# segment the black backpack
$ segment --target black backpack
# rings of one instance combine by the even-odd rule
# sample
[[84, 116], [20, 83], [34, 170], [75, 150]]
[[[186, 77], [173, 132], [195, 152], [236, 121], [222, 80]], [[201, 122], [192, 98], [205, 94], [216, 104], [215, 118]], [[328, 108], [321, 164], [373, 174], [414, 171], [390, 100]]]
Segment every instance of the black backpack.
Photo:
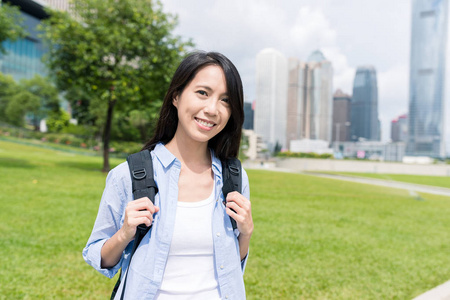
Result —
[[[146, 196], [151, 200], [154, 205], [155, 201], [155, 195], [159, 192], [153, 177], [153, 166], [150, 151], [144, 149], [143, 151], [129, 155], [127, 159], [130, 171], [132, 183], [132, 188], [134, 199], [138, 199]], [[222, 190], [224, 198], [224, 205], [228, 193], [234, 191], [242, 192], [242, 179], [241, 164], [238, 158], [230, 158], [222, 162], [222, 169], [223, 185]], [[137, 228], [133, 248], [131, 252], [129, 266], [130, 266], [132, 257], [140, 243], [142, 239], [150, 229], [151, 226], [148, 227], [144, 224], [140, 224]], [[111, 295], [111, 299], [114, 299], [121, 282], [121, 275], [120, 275]], [[125, 276], [121, 297], [120, 300], [124, 299], [124, 295], [128, 272]], [[230, 217], [233, 230], [237, 228], [236, 221]]]

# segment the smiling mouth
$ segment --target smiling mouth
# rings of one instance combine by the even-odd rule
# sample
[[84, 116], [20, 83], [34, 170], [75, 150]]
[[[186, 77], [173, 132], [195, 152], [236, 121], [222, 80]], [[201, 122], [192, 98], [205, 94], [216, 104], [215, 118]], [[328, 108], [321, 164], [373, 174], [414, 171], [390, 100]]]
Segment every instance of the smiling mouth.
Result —
[[196, 118], [195, 117], [196, 122], [205, 127], [211, 128], [217, 124], [210, 122], [208, 122], [208, 121]]

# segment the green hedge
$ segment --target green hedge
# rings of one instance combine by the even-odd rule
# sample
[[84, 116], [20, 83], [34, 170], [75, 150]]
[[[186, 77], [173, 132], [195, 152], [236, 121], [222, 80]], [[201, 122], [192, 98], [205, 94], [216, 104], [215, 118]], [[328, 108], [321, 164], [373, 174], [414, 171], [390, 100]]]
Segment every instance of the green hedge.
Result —
[[293, 152], [288, 151], [284, 152], [278, 152], [277, 157], [299, 158], [309, 158], [328, 159], [333, 158], [333, 154], [329, 154], [327, 153], [323, 154], [319, 154], [310, 152], [311, 153]]
[[[80, 136], [68, 133], [45, 133], [24, 128], [16, 127], [6, 124], [0, 124], [0, 136], [20, 138], [23, 139], [38, 140], [44, 143], [57, 144], [86, 149], [91, 149], [100, 153], [103, 147], [101, 141], [97, 140], [92, 137]], [[139, 152], [143, 145], [140, 143], [124, 141], [111, 141], [110, 152], [120, 156], [126, 156], [131, 153]]]

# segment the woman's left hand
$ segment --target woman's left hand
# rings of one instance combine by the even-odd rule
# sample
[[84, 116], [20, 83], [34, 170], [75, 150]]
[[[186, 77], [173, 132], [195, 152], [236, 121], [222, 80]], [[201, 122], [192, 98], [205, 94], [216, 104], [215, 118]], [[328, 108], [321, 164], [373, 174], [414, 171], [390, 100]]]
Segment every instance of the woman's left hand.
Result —
[[236, 221], [238, 230], [239, 230], [240, 234], [245, 236], [250, 237], [253, 231], [254, 226], [253, 223], [251, 209], [251, 203], [248, 199], [238, 192], [236, 191], [228, 193], [226, 200], [226, 213]]

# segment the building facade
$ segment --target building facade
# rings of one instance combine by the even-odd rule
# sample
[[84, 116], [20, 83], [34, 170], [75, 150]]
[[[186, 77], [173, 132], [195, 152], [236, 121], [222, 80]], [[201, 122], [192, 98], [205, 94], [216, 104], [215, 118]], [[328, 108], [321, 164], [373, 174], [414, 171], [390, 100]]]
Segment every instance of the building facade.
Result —
[[253, 130], [254, 128], [254, 104], [252, 103], [244, 102], [244, 120], [243, 129], [249, 130]]
[[24, 78], [28, 79], [37, 74], [44, 76], [46, 75], [46, 67], [42, 61], [42, 57], [47, 52], [37, 30], [37, 26], [43, 19], [48, 17], [44, 9], [45, 3], [38, 1], [17, 1], [1, 1], [20, 8], [20, 15], [22, 19], [22, 23], [27, 33], [27, 37], [12, 42], [8, 40], [2, 43], [6, 51], [4, 55], [0, 54], [0, 72], [11, 76], [17, 81]]
[[333, 113], [332, 140], [333, 142], [340, 141], [350, 141], [350, 136], [351, 114], [351, 96], [342, 92], [339, 88], [333, 96]]
[[287, 129], [286, 133], [287, 147], [291, 148], [291, 141], [302, 139], [305, 135], [304, 127], [305, 111], [305, 103], [304, 99], [306, 98], [305, 91], [306, 93], [305, 84], [305, 65], [295, 58], [289, 58], [288, 65], [289, 72], [288, 75], [288, 89], [287, 112]]
[[410, 66], [409, 117], [407, 155], [418, 156], [445, 157], [444, 128], [444, 91], [448, 13], [448, 0], [412, 0], [412, 22]]
[[378, 93], [376, 71], [373, 66], [362, 66], [357, 68], [356, 74], [354, 79], [353, 92], [351, 106], [351, 141], [362, 141], [366, 140], [371, 141], [379, 141], [381, 137], [380, 126], [380, 122], [378, 116]]
[[409, 115], [405, 114], [398, 117], [391, 121], [391, 138], [392, 142], [402, 142], [406, 143], [408, 138], [408, 116]]
[[37, 75], [46, 76], [47, 72], [46, 65], [42, 62], [42, 58], [47, 51], [40, 37], [40, 33], [37, 27], [43, 19], [48, 18], [45, 8], [48, 7], [56, 9], [68, 9], [69, 5], [68, 0], [50, 0], [46, 1], [42, 0], [0, 0], [0, 3], [7, 3], [19, 7], [23, 26], [27, 33], [26, 37], [13, 42], [6, 40], [3, 44], [6, 51], [4, 55], [0, 54], [0, 72], [11, 76], [17, 81], [21, 79], [29, 79]]
[[283, 148], [287, 148], [286, 137], [287, 101], [288, 78], [287, 59], [281, 53], [274, 49], [269, 48], [259, 52], [256, 58], [256, 101], [254, 115], [254, 124], [256, 134], [262, 137], [263, 141], [267, 143], [268, 148], [271, 152], [277, 144]]
[[332, 115], [333, 111], [332, 88], [332, 84], [333, 70], [330, 62], [328, 62], [320, 51], [315, 51], [310, 56], [307, 62], [302, 62], [294, 58], [289, 59], [289, 79], [287, 113], [287, 127], [286, 138], [289, 144], [291, 141], [305, 139], [318, 140], [322, 140], [330, 143], [332, 139]]
[[312, 139], [323, 140], [330, 143], [332, 138], [332, 117], [333, 109], [332, 84], [333, 72], [331, 62], [327, 61], [321, 51], [314, 51], [308, 59], [307, 68], [306, 101], [309, 108], [306, 112], [307, 117], [305, 126], [307, 134], [309, 131], [309, 137], [305, 137]]

